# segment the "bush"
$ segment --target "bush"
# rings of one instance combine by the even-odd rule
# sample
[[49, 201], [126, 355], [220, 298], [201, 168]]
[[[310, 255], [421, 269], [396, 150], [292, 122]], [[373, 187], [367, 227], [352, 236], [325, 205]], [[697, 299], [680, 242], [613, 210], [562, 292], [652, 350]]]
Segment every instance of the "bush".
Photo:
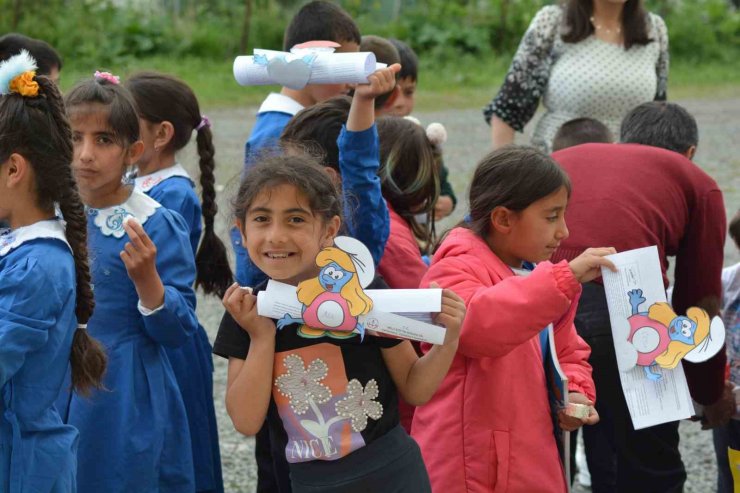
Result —
[[[133, 59], [155, 56], [186, 56], [225, 60], [237, 54], [244, 16], [245, 0], [177, 0], [144, 1], [80, 0], [0, 0], [0, 7], [5, 14], [14, 12], [13, 7], [19, 4], [21, 16], [15, 30], [47, 40], [67, 59], [74, 59], [76, 64], [95, 66], [115, 66], [128, 63]], [[476, 57], [494, 55], [510, 57], [536, 11], [550, 0], [342, 0], [342, 4], [358, 22], [363, 32], [404, 39], [424, 58], [440, 62], [454, 61], [463, 56]], [[740, 53], [740, 13], [725, 0], [651, 0], [647, 6], [663, 16], [669, 28], [672, 58], [695, 61], [733, 61]], [[284, 29], [293, 13], [303, 2], [299, 0], [252, 0], [254, 13], [251, 23], [249, 47], [281, 48]], [[0, 17], [0, 33], [12, 30], [13, 14]]]

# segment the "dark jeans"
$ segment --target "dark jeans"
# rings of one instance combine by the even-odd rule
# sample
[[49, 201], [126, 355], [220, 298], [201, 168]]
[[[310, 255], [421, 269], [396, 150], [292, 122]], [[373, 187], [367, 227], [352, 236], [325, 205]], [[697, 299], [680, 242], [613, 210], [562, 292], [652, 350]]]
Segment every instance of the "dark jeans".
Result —
[[727, 425], [713, 429], [713, 439], [717, 460], [718, 472], [717, 493], [733, 493], [734, 489], [733, 477], [728, 458], [728, 447], [734, 450], [740, 450], [740, 421], [735, 420], [731, 420]]
[[682, 491], [686, 476], [678, 448], [679, 438], [677, 421], [640, 430], [634, 430], [622, 390], [611, 333], [608, 310], [603, 286], [589, 282], [584, 287], [577, 312], [575, 323], [579, 335], [591, 346], [592, 352], [589, 361], [592, 366], [597, 396], [596, 408], [601, 418], [597, 425], [583, 427], [587, 461], [591, 476], [593, 493], [633, 492], [648, 493], [669, 493]]
[[[289, 466], [285, 454], [285, 448], [287, 440], [276, 437], [272, 437], [266, 422], [255, 437], [255, 456], [258, 470], [257, 493], [292, 493], [290, 477]], [[270, 407], [275, 405], [271, 402]]]

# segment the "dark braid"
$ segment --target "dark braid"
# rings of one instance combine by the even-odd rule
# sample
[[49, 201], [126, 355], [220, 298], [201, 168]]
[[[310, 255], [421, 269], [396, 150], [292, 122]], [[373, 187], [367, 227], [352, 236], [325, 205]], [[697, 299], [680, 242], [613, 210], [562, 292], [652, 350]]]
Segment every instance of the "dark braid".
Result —
[[[20, 134], [35, 134], [18, 143], [17, 148], [31, 163], [35, 171], [37, 196], [42, 208], [51, 208], [54, 203], [58, 204], [66, 224], [65, 235], [74, 255], [76, 278], [76, 315], [78, 324], [86, 324], [92, 315], [94, 305], [87, 251], [87, 221], [71, 168], [73, 157], [72, 132], [66, 114], [61, 94], [55, 84], [45, 76], [38, 76], [34, 79], [39, 85], [39, 98], [25, 98], [27, 116], [23, 120], [29, 128], [18, 128]], [[88, 395], [92, 388], [101, 388], [107, 361], [105, 353], [99, 342], [89, 336], [86, 330], [77, 329], [74, 335], [70, 359], [72, 371], [72, 381], [74, 389], [83, 395]]]
[[204, 228], [203, 237], [196, 256], [197, 275], [196, 287], [201, 286], [205, 293], [213, 293], [222, 298], [226, 290], [233, 281], [233, 277], [228, 261], [226, 249], [223, 243], [215, 233], [214, 222], [218, 209], [216, 201], [214, 169], [215, 165], [214, 158], [215, 151], [212, 141], [212, 134], [210, 128], [206, 126], [197, 131], [196, 139], [199, 158], [200, 176], [200, 181], [202, 193], [202, 212], [204, 220]]
[[182, 81], [169, 75], [152, 72], [142, 72], [129, 77], [125, 84], [137, 102], [141, 118], [152, 123], [170, 122], [174, 129], [174, 135], [167, 147], [175, 152], [185, 147], [190, 140], [193, 130], [197, 131], [196, 141], [199, 159], [202, 211], [204, 226], [202, 239], [196, 255], [196, 264], [197, 270], [196, 287], [201, 287], [205, 293], [222, 296], [233, 280], [225, 245], [215, 233], [214, 222], [217, 211], [214, 170], [215, 166], [212, 133], [208, 125], [201, 125], [202, 117], [197, 99], [191, 89]]

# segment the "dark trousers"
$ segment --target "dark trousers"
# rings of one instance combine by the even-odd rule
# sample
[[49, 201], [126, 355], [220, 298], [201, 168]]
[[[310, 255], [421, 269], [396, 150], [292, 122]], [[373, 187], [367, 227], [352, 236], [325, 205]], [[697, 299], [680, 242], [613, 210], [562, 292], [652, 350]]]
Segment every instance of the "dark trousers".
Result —
[[285, 442], [280, 443], [279, 437], [271, 440], [271, 437], [268, 425], [265, 423], [255, 438], [255, 456], [258, 470], [257, 493], [292, 493], [289, 468], [288, 462], [285, 457]]
[[717, 493], [733, 493], [734, 489], [734, 481], [728, 457], [728, 448], [735, 450], [740, 450], [740, 421], [735, 420], [731, 420], [728, 424], [718, 428], [713, 429], [713, 438], [717, 462], [718, 472]]
[[670, 493], [683, 491], [686, 474], [678, 448], [679, 438], [677, 421], [640, 430], [634, 430], [622, 390], [611, 333], [608, 310], [603, 286], [592, 283], [584, 285], [575, 321], [576, 328], [580, 336], [591, 346], [592, 352], [589, 361], [592, 366], [597, 395], [596, 409], [600, 416], [600, 422], [596, 425], [583, 427], [587, 461], [591, 476], [593, 493], [633, 492], [648, 493]]

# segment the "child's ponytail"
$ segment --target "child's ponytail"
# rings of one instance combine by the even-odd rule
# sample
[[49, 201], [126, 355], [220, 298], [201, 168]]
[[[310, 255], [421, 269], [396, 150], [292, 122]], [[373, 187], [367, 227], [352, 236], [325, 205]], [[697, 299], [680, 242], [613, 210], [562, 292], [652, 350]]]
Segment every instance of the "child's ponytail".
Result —
[[154, 72], [141, 72], [130, 77], [125, 84], [135, 98], [142, 119], [152, 123], [171, 122], [175, 132], [167, 147], [175, 152], [185, 147], [190, 140], [194, 129], [197, 134], [196, 141], [199, 158], [200, 180], [202, 195], [202, 212], [204, 223], [203, 236], [196, 255], [196, 287], [201, 287], [205, 293], [222, 296], [232, 281], [233, 277], [228, 262], [227, 251], [223, 243], [215, 233], [214, 223], [217, 212], [214, 171], [215, 167], [215, 154], [209, 120], [202, 116], [196, 96], [186, 84], [175, 77]]
[[199, 158], [200, 182], [202, 193], [202, 212], [204, 223], [203, 236], [196, 257], [196, 264], [197, 270], [196, 287], [201, 286], [206, 294], [214, 293], [221, 298], [233, 280], [225, 246], [215, 232], [214, 221], [219, 208], [216, 203], [215, 180], [214, 170], [215, 166], [214, 157], [215, 151], [212, 141], [212, 134], [209, 121], [203, 116], [201, 121], [196, 128], [197, 134], [196, 141]]
[[73, 158], [72, 133], [69, 123], [66, 117], [62, 97], [54, 83], [45, 77], [35, 77], [46, 100], [57, 133], [56, 138], [51, 138], [59, 165], [55, 169], [43, 170], [36, 174], [38, 191], [48, 193], [52, 200], [57, 203], [66, 223], [65, 234], [74, 256], [76, 276], [76, 314], [78, 327], [74, 335], [70, 358], [73, 389], [83, 395], [88, 395], [93, 388], [103, 389], [102, 381], [107, 364], [107, 358], [104, 350], [98, 341], [90, 337], [85, 327], [93, 312], [94, 303], [88, 259], [87, 238], [87, 222], [85, 213], [72, 172], [71, 165]]

